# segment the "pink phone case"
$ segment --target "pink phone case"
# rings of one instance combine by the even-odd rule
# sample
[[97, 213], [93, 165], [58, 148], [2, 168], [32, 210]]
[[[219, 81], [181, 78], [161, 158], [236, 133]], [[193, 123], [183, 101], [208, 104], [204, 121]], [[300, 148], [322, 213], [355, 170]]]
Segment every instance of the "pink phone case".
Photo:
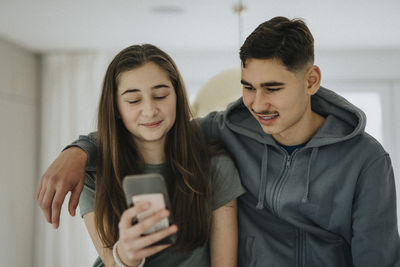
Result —
[[[134, 219], [133, 223], [137, 223], [156, 212], [164, 208], [166, 208], [171, 211], [171, 207], [167, 189], [164, 179], [161, 174], [142, 174], [138, 175], [129, 175], [124, 178], [123, 183], [123, 187], [125, 194], [128, 207], [135, 205], [135, 202], [142, 200], [149, 201], [152, 203], [151, 208], [147, 211], [140, 214]], [[144, 233], [144, 235], [150, 234], [165, 228], [172, 224], [173, 224], [173, 214], [170, 212], [169, 216]], [[176, 233], [156, 243], [157, 244], [170, 244], [175, 242], [176, 238]]]

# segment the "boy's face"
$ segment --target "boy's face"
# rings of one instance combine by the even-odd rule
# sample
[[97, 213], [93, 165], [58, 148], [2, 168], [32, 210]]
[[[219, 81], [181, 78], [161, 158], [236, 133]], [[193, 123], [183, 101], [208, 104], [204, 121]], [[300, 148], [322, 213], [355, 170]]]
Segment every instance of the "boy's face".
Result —
[[310, 102], [311, 90], [307, 88], [307, 82], [305, 78], [306, 70], [301, 70], [297, 72], [288, 71], [281, 61], [276, 59], [247, 59], [245, 63], [245, 67], [242, 66], [242, 73], [241, 82], [243, 86], [243, 101], [250, 112], [259, 123], [265, 133], [272, 135], [276, 141], [286, 145], [297, 145], [300, 140], [297, 136], [301, 136], [302, 131], [306, 132], [312, 119]]

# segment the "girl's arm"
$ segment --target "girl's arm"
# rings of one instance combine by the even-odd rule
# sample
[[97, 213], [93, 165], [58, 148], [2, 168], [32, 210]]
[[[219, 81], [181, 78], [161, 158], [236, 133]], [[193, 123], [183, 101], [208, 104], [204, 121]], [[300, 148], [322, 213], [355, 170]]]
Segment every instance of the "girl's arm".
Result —
[[212, 212], [212, 221], [211, 228], [210, 245], [211, 267], [237, 267], [237, 257], [238, 237], [237, 214], [237, 210], [236, 199], [231, 201], [225, 205]]
[[115, 263], [113, 259], [112, 250], [110, 249], [104, 248], [100, 239], [100, 238], [97, 233], [94, 220], [94, 212], [89, 212], [91, 213], [88, 213], [83, 216], [85, 223], [87, 229], [94, 245], [98, 254], [102, 260], [106, 267], [107, 266], [115, 266]]

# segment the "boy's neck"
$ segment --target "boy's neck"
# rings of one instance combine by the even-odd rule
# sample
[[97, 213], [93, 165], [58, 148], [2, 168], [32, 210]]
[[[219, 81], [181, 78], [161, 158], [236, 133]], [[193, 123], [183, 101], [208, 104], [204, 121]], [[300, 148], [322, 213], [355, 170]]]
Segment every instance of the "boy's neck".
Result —
[[273, 138], [279, 143], [286, 146], [294, 146], [302, 144], [306, 142], [311, 139], [313, 135], [317, 132], [324, 122], [325, 118], [317, 113], [311, 111], [308, 116], [304, 118], [304, 120], [301, 125], [295, 129], [291, 129], [289, 132], [284, 135], [273, 135]]

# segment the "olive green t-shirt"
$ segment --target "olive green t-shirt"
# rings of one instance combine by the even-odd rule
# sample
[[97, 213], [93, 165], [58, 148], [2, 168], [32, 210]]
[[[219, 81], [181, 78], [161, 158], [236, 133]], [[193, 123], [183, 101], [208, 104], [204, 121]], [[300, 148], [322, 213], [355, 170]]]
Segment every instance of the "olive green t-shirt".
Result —
[[[211, 173], [212, 209], [215, 210], [223, 206], [244, 193], [245, 191], [241, 184], [238, 172], [232, 160], [229, 156], [222, 154], [213, 157], [211, 161]], [[204, 267], [210, 266], [210, 259], [209, 244], [186, 253], [179, 253], [167, 249], [146, 259], [145, 267], [154, 267], [158, 266], [169, 267]], [[94, 211], [95, 181], [95, 172], [86, 172], [85, 185], [81, 195], [79, 203], [80, 213], [82, 217], [87, 213]], [[159, 173], [166, 176], [166, 164], [158, 165], [146, 165], [143, 173]], [[95, 267], [104, 266], [99, 256], [93, 265]]]

